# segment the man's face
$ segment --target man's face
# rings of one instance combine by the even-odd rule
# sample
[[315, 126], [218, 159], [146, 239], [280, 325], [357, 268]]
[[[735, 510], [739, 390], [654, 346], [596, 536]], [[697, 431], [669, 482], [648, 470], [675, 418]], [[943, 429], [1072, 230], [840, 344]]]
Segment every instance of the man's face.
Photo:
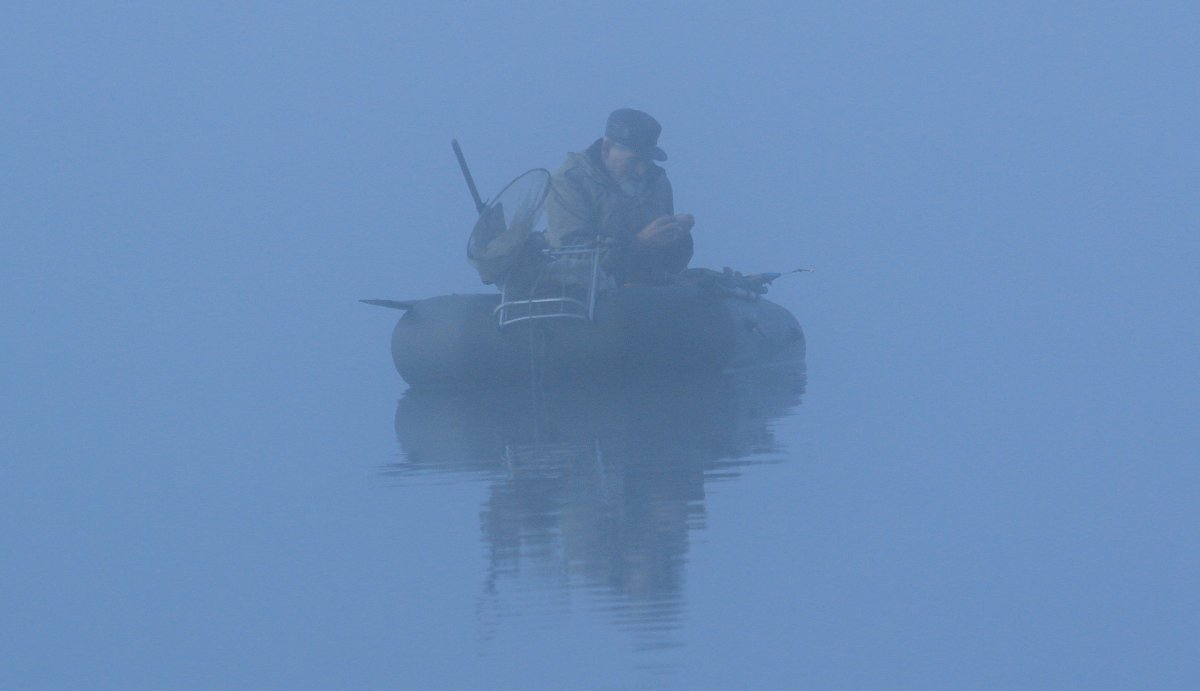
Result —
[[621, 183], [641, 183], [646, 177], [650, 163], [649, 159], [638, 154], [626, 147], [610, 140], [605, 140], [603, 156], [606, 169], [613, 178]]

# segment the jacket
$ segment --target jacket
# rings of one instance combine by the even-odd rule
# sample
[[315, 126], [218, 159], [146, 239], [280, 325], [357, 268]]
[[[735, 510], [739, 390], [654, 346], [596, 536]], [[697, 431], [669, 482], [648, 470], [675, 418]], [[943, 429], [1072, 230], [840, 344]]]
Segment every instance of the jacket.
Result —
[[602, 140], [597, 140], [584, 153], [570, 153], [562, 166], [551, 177], [551, 187], [545, 203], [548, 225], [546, 237], [552, 247], [589, 243], [598, 238], [602, 246], [601, 267], [621, 284], [628, 282], [663, 283], [667, 274], [682, 272], [693, 254], [693, 242], [690, 234], [684, 234], [678, 242], [663, 248], [650, 249], [639, 246], [636, 241], [637, 232], [660, 216], [674, 214], [672, 187], [663, 168], [651, 164], [643, 191], [637, 196], [628, 195], [608, 173], [603, 164], [600, 153]]

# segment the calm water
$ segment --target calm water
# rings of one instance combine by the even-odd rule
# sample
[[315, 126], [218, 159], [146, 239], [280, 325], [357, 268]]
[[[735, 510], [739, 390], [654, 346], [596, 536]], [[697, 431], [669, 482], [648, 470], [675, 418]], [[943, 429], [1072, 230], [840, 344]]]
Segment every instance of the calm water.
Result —
[[[649, 2], [615, 7], [251, 6], [73, 7], [5, 2], [0, 18], [0, 362], [0, 688], [1029, 688], [1194, 688], [1200, 685], [1200, 501], [1200, 343], [1196, 8], [1162, 4], [844, 5], [701, 7], [686, 15]], [[696, 266], [754, 271], [817, 270], [779, 280], [769, 297], [795, 313], [809, 338], [806, 368], [679, 383], [564, 391], [520, 389], [468, 398], [408, 391], [391, 366], [387, 341], [397, 313], [355, 302], [482, 291], [462, 253], [474, 213], [447, 143], [460, 139], [485, 196], [531, 166], [551, 167], [598, 136], [605, 114], [618, 106], [643, 107], [661, 120], [678, 211], [696, 214]]]
[[[386, 339], [393, 313], [345, 304], [338, 320], [363, 335], [325, 340], [326, 346], [192, 351], [191, 370], [178, 370], [177, 335], [133, 337], [96, 372], [81, 346], [70, 369], [9, 374], [29, 395], [9, 408], [21, 423], [9, 429], [4, 539], [12, 558], [4, 572], [6, 686], [407, 686], [724, 687], [734, 685], [1184, 685], [1194, 678], [1196, 530], [1190, 398], [1133, 401], [1145, 374], [1090, 368], [1077, 380], [1015, 356], [999, 348], [979, 350], [980, 362], [949, 369], [927, 359], [924, 341], [836, 342], [810, 324], [807, 372], [773, 370], [662, 387], [646, 385], [563, 391], [526, 389], [471, 396], [405, 391], [387, 362]], [[242, 312], [248, 329], [259, 313]]]
[[685, 645], [688, 616], [686, 590], [691, 543], [700, 540], [708, 519], [706, 500], [712, 484], [737, 479], [753, 465], [783, 461], [788, 453], [774, 435], [775, 422], [793, 413], [803, 391], [804, 370], [777, 369], [683, 383], [618, 385], [580, 390], [531, 390], [469, 395], [410, 392], [397, 407], [396, 427], [405, 458], [385, 471], [405, 488], [417, 480], [437, 480], [486, 486], [487, 497], [480, 507], [479, 522], [487, 569], [479, 587], [481, 637], [495, 639], [531, 612], [551, 620], [590, 612], [629, 633], [632, 649], [649, 653], [634, 659], [640, 665], [660, 665], [656, 653]]

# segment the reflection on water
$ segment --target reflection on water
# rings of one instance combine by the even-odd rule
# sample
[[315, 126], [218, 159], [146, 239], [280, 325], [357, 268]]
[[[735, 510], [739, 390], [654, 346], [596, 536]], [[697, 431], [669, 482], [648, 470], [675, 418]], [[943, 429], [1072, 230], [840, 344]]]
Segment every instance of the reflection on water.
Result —
[[683, 608], [683, 590], [690, 532], [704, 528], [705, 484], [738, 477], [745, 466], [779, 459], [784, 451], [774, 437], [771, 423], [798, 406], [805, 382], [802, 365], [694, 381], [546, 390], [457, 393], [409, 391], [398, 405], [394, 420], [404, 459], [383, 472], [400, 480], [437, 475], [450, 482], [480, 477], [490, 488], [479, 518], [489, 560], [479, 611], [486, 633], [508, 614], [529, 616], [541, 606], [546, 616], [562, 613], [576, 602], [605, 611], [620, 625], [638, 633], [639, 647], [674, 646]]

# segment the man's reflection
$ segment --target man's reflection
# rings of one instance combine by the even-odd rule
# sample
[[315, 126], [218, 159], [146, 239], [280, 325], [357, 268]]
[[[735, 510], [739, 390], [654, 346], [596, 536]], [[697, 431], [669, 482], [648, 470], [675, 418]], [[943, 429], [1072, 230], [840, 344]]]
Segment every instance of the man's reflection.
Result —
[[572, 389], [458, 393], [409, 391], [399, 403], [394, 424], [406, 459], [385, 471], [397, 475], [462, 472], [485, 475], [492, 485], [480, 518], [491, 561], [487, 589], [494, 593], [502, 581], [540, 574], [556, 580], [556, 587], [602, 591], [610, 606], [639, 627], [674, 624], [679, 616], [689, 531], [703, 527], [705, 482], [739, 476], [742, 467], [782, 453], [768, 423], [788, 414], [799, 403], [805, 382], [802, 368], [773, 369], [687, 382], [630, 383]]

